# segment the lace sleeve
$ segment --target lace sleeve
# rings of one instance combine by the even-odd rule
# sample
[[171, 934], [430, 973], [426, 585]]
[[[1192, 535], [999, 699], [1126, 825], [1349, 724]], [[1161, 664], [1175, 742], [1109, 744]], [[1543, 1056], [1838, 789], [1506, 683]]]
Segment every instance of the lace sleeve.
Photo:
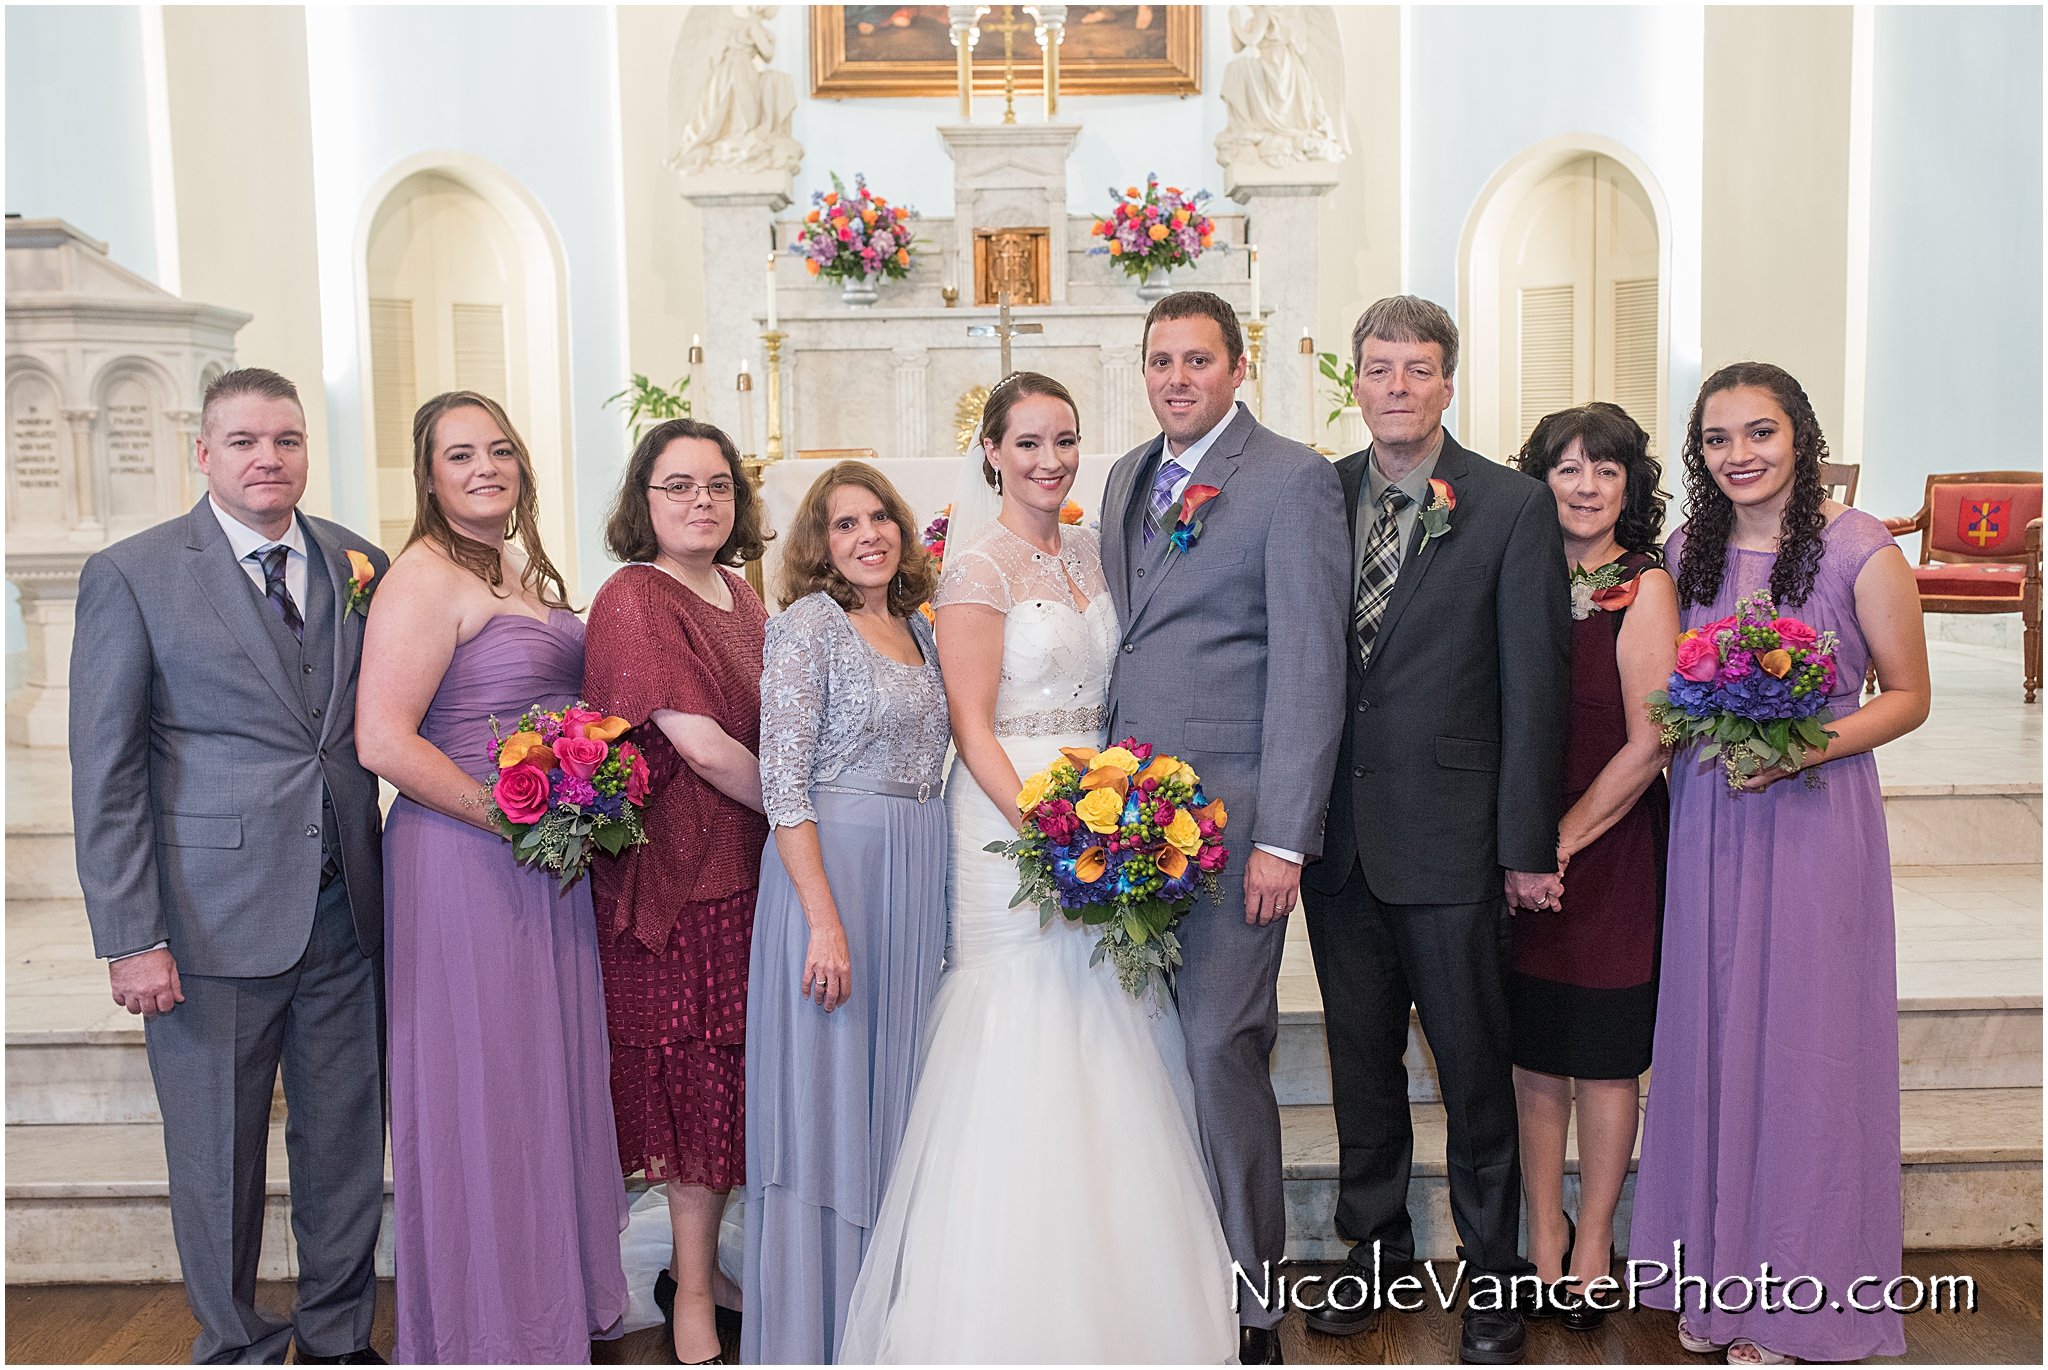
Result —
[[1011, 588], [1000, 566], [981, 546], [977, 545], [949, 558], [938, 590], [932, 600], [934, 608], [957, 604], [981, 604], [1007, 614], [1012, 604]]
[[824, 709], [828, 698], [829, 652], [824, 648], [832, 627], [822, 593], [804, 598], [768, 621], [763, 659], [760, 764], [764, 810], [771, 829], [816, 820], [808, 795], [824, 726]]

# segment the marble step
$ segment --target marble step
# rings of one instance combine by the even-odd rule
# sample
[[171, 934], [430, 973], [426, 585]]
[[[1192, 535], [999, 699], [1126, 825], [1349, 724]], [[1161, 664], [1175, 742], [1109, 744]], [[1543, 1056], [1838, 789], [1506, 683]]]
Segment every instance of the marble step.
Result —
[[[1912, 1250], [1954, 1248], [2038, 1248], [2042, 1243], [2042, 1089], [2036, 1088], [1905, 1091], [1901, 1096], [1902, 1181], [1905, 1247]], [[1338, 1187], [1338, 1150], [1334, 1116], [1326, 1105], [1296, 1105], [1282, 1108], [1284, 1186], [1288, 1217], [1288, 1257], [1309, 1260], [1341, 1259], [1348, 1249], [1333, 1227]], [[1408, 1199], [1419, 1257], [1454, 1260], [1458, 1241], [1451, 1213], [1445, 1157], [1445, 1115], [1440, 1103], [1411, 1103], [1415, 1145]], [[1615, 1253], [1625, 1259], [1636, 1176], [1632, 1165], [1616, 1215]], [[1576, 1131], [1567, 1140], [1565, 1206], [1575, 1211], [1580, 1199]]]
[[[2042, 871], [2038, 864], [1892, 867], [1897, 944], [1901, 1081], [1903, 1090], [2029, 1087], [2042, 1085]], [[1270, 1068], [1282, 1104], [1329, 1104], [1329, 1070], [1322, 1002], [1303, 918], [1292, 919], [1279, 982], [1280, 1029]], [[1433, 1055], [1412, 1011], [1405, 1059], [1412, 1103], [1440, 1100]]]

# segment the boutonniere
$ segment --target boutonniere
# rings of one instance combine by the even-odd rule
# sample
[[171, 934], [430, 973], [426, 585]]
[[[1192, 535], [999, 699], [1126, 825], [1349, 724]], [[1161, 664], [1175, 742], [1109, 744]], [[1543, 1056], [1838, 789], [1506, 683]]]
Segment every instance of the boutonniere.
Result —
[[372, 582], [376, 574], [375, 566], [364, 553], [352, 549], [345, 551], [350, 564], [351, 573], [344, 610], [344, 622], [350, 613], [367, 614], [367, 608], [373, 592]]
[[1596, 611], [1616, 612], [1631, 605], [1636, 597], [1639, 583], [1634, 577], [1624, 581], [1622, 564], [1616, 561], [1589, 573], [1583, 566], [1575, 566], [1570, 575], [1572, 616], [1576, 621], [1588, 618]]
[[1456, 499], [1450, 483], [1441, 479], [1433, 478], [1429, 481], [1431, 500], [1418, 514], [1424, 530], [1424, 536], [1417, 549], [1418, 553], [1432, 539], [1447, 536], [1450, 525], [1450, 513], [1455, 509]]
[[1170, 541], [1175, 550], [1184, 553], [1190, 549], [1202, 531], [1203, 523], [1198, 516], [1201, 509], [1220, 492], [1218, 487], [1203, 485], [1189, 485], [1184, 492], [1180, 509]]

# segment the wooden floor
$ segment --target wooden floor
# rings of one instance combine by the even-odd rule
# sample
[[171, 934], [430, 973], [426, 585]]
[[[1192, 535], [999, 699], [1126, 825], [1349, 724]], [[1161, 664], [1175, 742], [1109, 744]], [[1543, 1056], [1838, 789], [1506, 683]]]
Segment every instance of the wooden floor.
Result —
[[[196, 1333], [179, 1284], [12, 1285], [6, 1289], [6, 1360], [10, 1363], [186, 1363]], [[2016, 1252], [1908, 1252], [1904, 1269], [1913, 1276], [1968, 1275], [1978, 1283], [1978, 1311], [1906, 1316], [1907, 1353], [1900, 1363], [2041, 1363], [2043, 1255], [2038, 1251]], [[1383, 1317], [1376, 1329], [1355, 1339], [1334, 1339], [1307, 1332], [1299, 1312], [1290, 1313], [1282, 1331], [1285, 1359], [1296, 1364], [1447, 1363], [1457, 1356], [1459, 1325], [1456, 1314], [1441, 1312], [1432, 1303], [1426, 1312]], [[1645, 1310], [1612, 1316], [1596, 1334], [1570, 1333], [1552, 1322], [1531, 1324], [1527, 1359], [1533, 1363], [1712, 1363], [1716, 1358], [1689, 1355], [1678, 1344], [1671, 1314]], [[604, 1364], [663, 1363], [658, 1327], [593, 1346], [593, 1360]], [[393, 1347], [391, 1282], [382, 1280], [373, 1345], [388, 1357]], [[260, 1285], [259, 1303], [283, 1314], [291, 1305], [292, 1285], [280, 1282]], [[1294, 1275], [1336, 1271], [1336, 1267], [1289, 1267]], [[727, 1345], [728, 1359], [736, 1359], [737, 1346]]]

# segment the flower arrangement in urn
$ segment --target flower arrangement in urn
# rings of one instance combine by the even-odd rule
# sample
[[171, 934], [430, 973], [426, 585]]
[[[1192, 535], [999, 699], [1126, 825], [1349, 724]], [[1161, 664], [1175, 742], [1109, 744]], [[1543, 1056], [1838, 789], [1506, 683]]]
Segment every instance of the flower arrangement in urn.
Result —
[[1117, 202], [1107, 216], [1098, 218], [1090, 229], [1091, 235], [1105, 240], [1103, 245], [1089, 249], [1091, 255], [1109, 255], [1130, 276], [1163, 280], [1164, 273], [1193, 264], [1200, 254], [1214, 245], [1215, 222], [1199, 208], [1212, 196], [1206, 190], [1187, 195], [1177, 187], [1160, 187], [1156, 174], [1148, 174], [1143, 190], [1133, 185], [1120, 194], [1112, 187], [1110, 192]]
[[1017, 801], [1025, 823], [1017, 840], [985, 848], [1018, 862], [1020, 883], [1012, 905], [1036, 903], [1042, 928], [1056, 916], [1103, 928], [1090, 965], [1109, 959], [1126, 991], [1139, 998], [1151, 987], [1164, 998], [1181, 957], [1173, 926], [1192, 906], [1198, 887], [1215, 896], [1229, 856], [1222, 834], [1229, 818], [1223, 801], [1208, 799], [1192, 766], [1129, 738], [1107, 749], [1062, 748], [1060, 757], [1024, 781]]
[[849, 195], [837, 173], [831, 173], [832, 191], [812, 193], [812, 206], [790, 251], [803, 259], [809, 274], [845, 282], [850, 293], [857, 288], [872, 291], [876, 278], [903, 279], [913, 265], [915, 240], [909, 222], [918, 216], [914, 208], [891, 206], [885, 198], [871, 194], [863, 175], [857, 174], [855, 191]]

